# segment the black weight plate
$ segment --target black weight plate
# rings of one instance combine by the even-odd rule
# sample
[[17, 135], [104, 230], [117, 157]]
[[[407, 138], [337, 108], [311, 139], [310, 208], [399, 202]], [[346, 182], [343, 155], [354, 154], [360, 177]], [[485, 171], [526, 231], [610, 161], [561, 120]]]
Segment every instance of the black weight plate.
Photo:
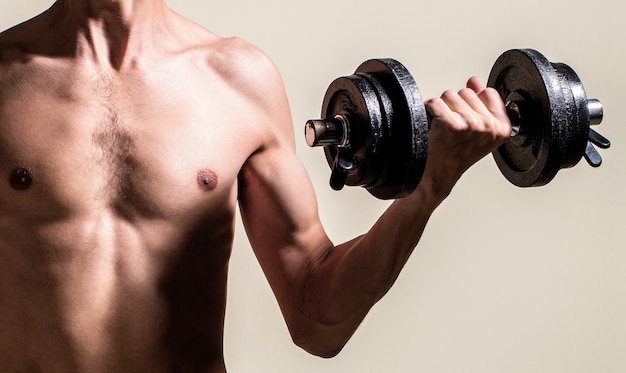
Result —
[[[394, 162], [392, 144], [390, 136], [390, 128], [393, 123], [393, 105], [385, 87], [378, 79], [370, 74], [364, 73], [358, 73], [357, 75], [364, 78], [372, 85], [380, 103], [382, 120], [381, 125], [379, 152], [379, 162], [377, 162], [376, 177], [370, 180], [371, 182], [363, 185], [368, 191], [378, 198], [385, 199], [377, 193], [380, 187], [386, 184], [389, 177], [390, 165]], [[391, 199], [396, 197], [387, 197]]]
[[539, 186], [547, 184], [557, 173], [564, 157], [561, 130], [566, 122], [568, 114], [559, 103], [565, 102], [561, 80], [550, 62], [539, 52], [529, 49], [518, 49], [505, 52], [496, 61], [489, 76], [488, 85], [498, 91], [505, 102], [509, 100], [521, 100], [525, 103], [522, 118], [522, 131], [492, 153], [503, 175], [513, 184], [522, 187]]
[[386, 131], [385, 145], [388, 155], [382, 174], [377, 184], [368, 187], [368, 191], [377, 198], [388, 199], [405, 197], [415, 190], [421, 179], [425, 167], [428, 147], [428, 123], [425, 107], [418, 87], [414, 79], [406, 67], [394, 59], [373, 59], [365, 62], [358, 67], [355, 73], [366, 77], [375, 87], [382, 105], [383, 112], [393, 114], [387, 116], [386, 125], [382, 127]]
[[[381, 146], [382, 130], [383, 121], [380, 104], [374, 88], [365, 78], [355, 75], [338, 78], [331, 83], [325, 95], [322, 107], [322, 118], [334, 118], [337, 114], [348, 118], [350, 125], [350, 143], [349, 147], [354, 159], [355, 169], [347, 175], [345, 185], [354, 186], [368, 185], [378, 178], [384, 159], [384, 155]], [[339, 151], [339, 146], [324, 146], [326, 158], [330, 167], [333, 167]]]
[[590, 116], [587, 96], [581, 81], [572, 68], [565, 64], [559, 63], [553, 63], [553, 66], [560, 80], [565, 100], [564, 105], [561, 110], [567, 112], [567, 120], [560, 129], [560, 141], [563, 157], [560, 168], [567, 168], [575, 166], [581, 159], [585, 152], [589, 135]]

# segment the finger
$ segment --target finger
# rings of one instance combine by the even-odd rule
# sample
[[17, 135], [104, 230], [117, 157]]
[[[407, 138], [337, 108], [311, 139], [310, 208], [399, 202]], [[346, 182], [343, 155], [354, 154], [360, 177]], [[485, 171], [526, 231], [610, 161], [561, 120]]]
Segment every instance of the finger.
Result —
[[486, 108], [484, 104], [473, 90], [466, 88], [458, 92], [448, 91], [444, 92], [442, 98], [449, 106], [451, 110], [456, 114], [455, 125], [456, 129], [472, 129], [482, 131], [493, 126], [494, 118], [490, 111]]
[[511, 132], [511, 123], [508, 115], [503, 101], [499, 93], [495, 89], [491, 88], [486, 88], [481, 92], [477, 95], [484, 104], [486, 108], [496, 120], [499, 126], [499, 132], [505, 136], [509, 136]]
[[467, 87], [475, 92], [480, 100], [481, 100], [489, 111], [497, 117], [500, 118], [503, 113], [506, 114], [503, 101], [500, 95], [494, 88], [489, 87], [488, 88], [480, 78], [476, 76], [472, 76], [467, 83]]
[[449, 116], [451, 112], [450, 108], [446, 102], [440, 97], [436, 97], [428, 100], [425, 103], [426, 109], [429, 115], [434, 118], [444, 117]]
[[440, 97], [436, 97], [428, 100], [424, 103], [429, 117], [429, 126], [431, 126], [435, 123], [457, 123], [458, 121], [459, 114], [458, 114], [451, 110], [450, 106]]
[[459, 92], [456, 92], [451, 90], [447, 90], [442, 94], [441, 99], [448, 105], [451, 110], [460, 114], [474, 112], [474, 110], [465, 99], [461, 96]]
[[472, 89], [474, 92], [479, 93], [486, 89], [486, 86], [481, 79], [477, 76], [472, 76], [468, 81], [466, 87]]
[[472, 88], [466, 88], [459, 91], [459, 95], [469, 106], [474, 112], [482, 116], [493, 116], [493, 114], [486, 105], [486, 103], [482, 100], [481, 96], [482, 92], [480, 93], [475, 92]]
[[[467, 112], [465, 115], [469, 123], [474, 123], [476, 129], [494, 130], [498, 137], [505, 138], [510, 135], [511, 127], [510, 122], [502, 101], [497, 91], [492, 88], [484, 88], [478, 93], [471, 88], [467, 88], [459, 91], [459, 95], [474, 111], [473, 113]], [[474, 88], [480, 87], [474, 84]]]
[[[507, 114], [502, 97], [500, 95], [494, 88], [486, 87], [480, 78], [475, 75], [468, 80], [467, 87], [474, 91], [483, 104], [485, 109], [504, 127], [500, 128], [504, 132], [510, 131], [510, 121]], [[477, 102], [475, 102], [469, 95], [465, 98], [470, 101], [472, 107], [478, 110], [479, 106]]]
[[495, 89], [491, 88], [487, 88], [477, 94], [480, 100], [484, 103], [485, 107], [495, 115], [498, 116], [503, 114], [506, 115], [506, 111], [503, 100], [499, 93]]
[[[498, 120], [508, 120], [502, 99], [498, 92], [494, 89], [486, 86], [480, 78], [475, 75], [468, 80], [467, 85], [468, 88], [475, 92], [478, 98], [483, 104], [486, 109], [490, 113]], [[478, 111], [481, 106], [469, 95], [463, 97], [469, 101], [473, 108]]]

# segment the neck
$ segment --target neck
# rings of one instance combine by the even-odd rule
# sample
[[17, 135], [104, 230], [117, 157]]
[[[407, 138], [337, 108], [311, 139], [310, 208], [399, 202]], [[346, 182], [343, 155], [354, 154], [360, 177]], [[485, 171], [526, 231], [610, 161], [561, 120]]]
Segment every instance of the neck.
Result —
[[168, 9], [163, 0], [57, 0], [54, 7], [62, 23], [76, 30], [76, 53], [92, 58], [104, 67], [110, 67], [119, 70], [126, 61], [153, 48], [154, 32], [164, 29]]

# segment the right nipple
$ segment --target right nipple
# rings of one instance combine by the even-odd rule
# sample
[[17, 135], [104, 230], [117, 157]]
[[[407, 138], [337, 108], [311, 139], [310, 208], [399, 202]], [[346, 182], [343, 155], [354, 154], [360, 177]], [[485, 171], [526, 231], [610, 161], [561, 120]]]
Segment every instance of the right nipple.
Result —
[[30, 170], [20, 167], [13, 170], [10, 176], [10, 186], [16, 190], [22, 191], [27, 189], [31, 186], [32, 182], [32, 178]]

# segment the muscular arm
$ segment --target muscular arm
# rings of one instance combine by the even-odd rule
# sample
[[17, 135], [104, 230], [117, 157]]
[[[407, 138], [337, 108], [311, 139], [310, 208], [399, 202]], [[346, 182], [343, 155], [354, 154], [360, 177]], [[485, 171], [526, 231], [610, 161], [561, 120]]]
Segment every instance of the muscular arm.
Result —
[[295, 154], [293, 131], [288, 106], [279, 76], [271, 67], [267, 67], [264, 84], [266, 95], [258, 102], [262, 127], [269, 129], [262, 147], [250, 157], [243, 169], [240, 202], [243, 219], [251, 244], [277, 298], [295, 343], [313, 354], [329, 357], [338, 353], [354, 332], [369, 310], [391, 287], [419, 240], [430, 216], [465, 170], [505, 140], [511, 130], [500, 98], [476, 79], [471, 79], [467, 88], [459, 92], [448, 91], [441, 97], [428, 102], [428, 109], [432, 116], [428, 164], [422, 181], [412, 195], [394, 202], [367, 233], [346, 243], [334, 245], [326, 235], [318, 216], [316, 199], [309, 179]]

